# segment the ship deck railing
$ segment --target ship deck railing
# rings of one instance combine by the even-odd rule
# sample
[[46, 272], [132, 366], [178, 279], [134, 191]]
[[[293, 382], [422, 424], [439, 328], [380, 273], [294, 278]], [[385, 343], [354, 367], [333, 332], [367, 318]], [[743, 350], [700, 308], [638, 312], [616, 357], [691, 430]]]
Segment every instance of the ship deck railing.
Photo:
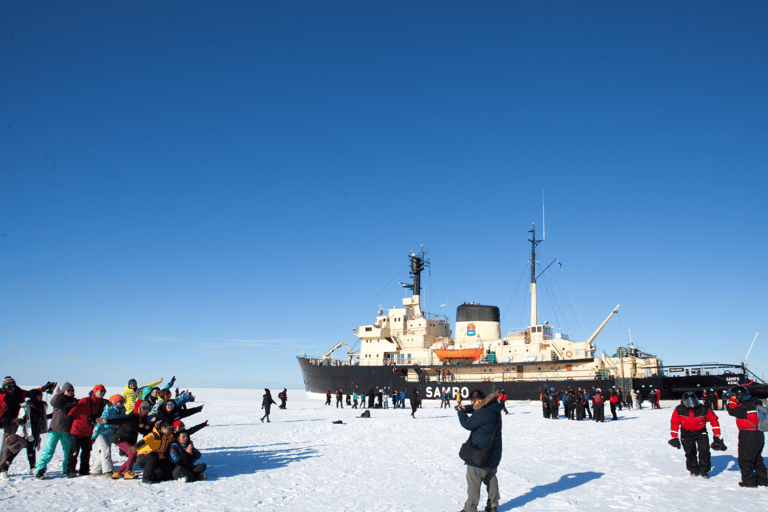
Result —
[[577, 380], [581, 381], [586, 380], [609, 380], [615, 378], [608, 371], [570, 371], [562, 370], [562, 371], [520, 375], [515, 372], [501, 372], [490, 375], [486, 374], [472, 373], [457, 374], [451, 373], [445, 376], [413, 373], [409, 372], [406, 378], [407, 382], [461, 383], [462, 382], [475, 382], [479, 381], [490, 382], [529, 382], [550, 381]]
[[664, 376], [670, 377], [689, 376], [714, 375], [720, 375], [743, 374], [748, 372], [743, 365], [738, 365], [714, 363], [703, 363], [694, 365], [663, 365], [659, 367], [659, 372]]

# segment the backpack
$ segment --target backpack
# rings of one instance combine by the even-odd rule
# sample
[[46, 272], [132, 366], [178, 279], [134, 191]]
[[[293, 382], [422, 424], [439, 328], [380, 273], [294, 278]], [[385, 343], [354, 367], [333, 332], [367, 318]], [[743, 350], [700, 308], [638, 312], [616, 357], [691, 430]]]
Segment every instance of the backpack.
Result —
[[768, 431], [768, 408], [761, 405], [757, 405], [756, 408], [758, 416], [758, 423], [756, 427], [760, 431], [764, 432]]
[[604, 403], [604, 400], [602, 396], [603, 395], [597, 394], [593, 397], [593, 401], [594, 403], [599, 405]]
[[371, 417], [370, 412], [371, 411], [367, 410], [363, 412], [359, 418], [369, 418]]

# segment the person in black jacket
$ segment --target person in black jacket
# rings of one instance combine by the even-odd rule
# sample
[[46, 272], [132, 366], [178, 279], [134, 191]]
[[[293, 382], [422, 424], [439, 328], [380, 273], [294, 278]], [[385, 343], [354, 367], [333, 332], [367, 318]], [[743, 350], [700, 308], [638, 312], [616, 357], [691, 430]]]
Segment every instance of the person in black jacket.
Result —
[[581, 388], [574, 391], [574, 404], [575, 408], [576, 420], [581, 421], [585, 420], [585, 400], [583, 392]]
[[284, 389], [278, 396], [281, 401], [281, 403], [279, 407], [281, 409], [286, 409], [287, 397], [287, 390], [285, 387]]
[[176, 401], [171, 399], [164, 402], [154, 419], [155, 422], [162, 421], [167, 421], [172, 424], [176, 421], [185, 418], [202, 411], [204, 406], [202, 405], [191, 408], [183, 409], [176, 407]]
[[277, 403], [272, 399], [271, 394], [269, 389], [265, 389], [265, 393], [263, 396], [262, 407], [265, 411], [265, 415], [260, 418], [263, 424], [265, 418], [270, 423], [269, 417], [271, 405]]
[[41, 435], [48, 432], [48, 424], [47, 419], [51, 418], [53, 414], [47, 414], [47, 405], [43, 398], [42, 390], [34, 389], [29, 392], [29, 397], [27, 401], [24, 405], [24, 416], [26, 420], [23, 426], [24, 437], [27, 442], [27, 455], [31, 474], [35, 474], [36, 458], [36, 451], [40, 448]]
[[550, 414], [550, 419], [558, 419], [559, 415], [559, 398], [558, 393], [553, 389], [555, 388], [551, 388], [548, 397], [549, 406]]
[[341, 407], [343, 410], [343, 393], [341, 388], [338, 388], [336, 392], [336, 408], [337, 408]]
[[173, 479], [189, 482], [206, 479], [206, 475], [202, 473], [208, 468], [205, 463], [196, 464], [196, 462], [202, 455], [194, 446], [186, 431], [180, 431], [176, 436], [176, 441], [170, 445], [170, 459], [176, 466], [172, 472]]
[[[0, 389], [0, 394], [3, 394], [3, 400], [5, 404], [5, 408], [0, 419], [0, 425], [3, 429], [2, 444], [0, 448], [0, 476], [5, 477], [9, 463], [12, 459], [10, 451], [6, 441], [8, 437], [16, 433], [21, 421], [18, 417], [21, 405], [28, 396], [29, 392], [17, 387], [15, 381], [12, 377], [8, 376], [3, 379]], [[56, 383], [48, 382], [38, 390], [50, 393], [56, 385]], [[22, 440], [22, 444], [26, 446], [26, 442]]]
[[500, 498], [498, 483], [496, 476], [498, 466], [502, 456], [502, 430], [501, 405], [498, 401], [496, 392], [486, 397], [480, 390], [474, 390], [469, 396], [471, 405], [465, 406], [461, 405], [456, 408], [459, 420], [463, 428], [471, 431], [469, 442], [478, 449], [483, 449], [490, 446], [486, 461], [481, 468], [467, 463], [467, 471], [468, 497], [462, 512], [476, 512], [479, 501], [481, 484], [485, 484], [488, 494], [485, 511], [496, 512]]
[[412, 411], [411, 417], [415, 419], [415, 413], [419, 406], [421, 401], [420, 395], [418, 389], [414, 388], [411, 395], [410, 399]]
[[119, 478], [132, 479], [137, 477], [132, 471], [133, 464], [136, 462], [137, 456], [134, 447], [138, 440], [139, 435], [144, 436], [152, 432], [152, 426], [148, 416], [150, 410], [149, 403], [139, 399], [134, 405], [134, 410], [124, 417], [104, 420], [105, 423], [118, 426], [108, 441], [118, 447], [128, 456], [128, 460], [115, 472], [113, 473], [112, 478], [118, 479]]
[[70, 410], [77, 401], [74, 388], [70, 383], [65, 382], [61, 388], [57, 389], [56, 393], [51, 399], [50, 404], [53, 409], [52, 417], [46, 437], [46, 442], [41, 455], [36, 464], [35, 469], [37, 478], [42, 479], [58, 444], [61, 443], [61, 447], [64, 454], [62, 468], [62, 473], [66, 475], [67, 471], [68, 454], [70, 449], [70, 436], [69, 432], [71, 427], [72, 419], [67, 416]]

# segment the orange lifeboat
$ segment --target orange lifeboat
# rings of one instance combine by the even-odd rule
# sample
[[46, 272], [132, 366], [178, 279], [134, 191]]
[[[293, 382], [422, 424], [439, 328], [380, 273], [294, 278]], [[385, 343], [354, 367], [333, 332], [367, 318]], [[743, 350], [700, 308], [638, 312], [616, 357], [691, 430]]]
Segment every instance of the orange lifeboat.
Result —
[[480, 359], [484, 353], [484, 348], [474, 348], [472, 349], [435, 349], [435, 353], [440, 360], [475, 360]]

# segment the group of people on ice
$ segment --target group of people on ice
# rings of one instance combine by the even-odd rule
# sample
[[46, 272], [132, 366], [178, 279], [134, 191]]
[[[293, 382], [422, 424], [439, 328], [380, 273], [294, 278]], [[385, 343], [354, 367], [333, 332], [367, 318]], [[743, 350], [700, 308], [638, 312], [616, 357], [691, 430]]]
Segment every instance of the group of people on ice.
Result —
[[[202, 411], [204, 406], [186, 407], [196, 399], [188, 392], [171, 391], [175, 377], [162, 389], [158, 387], [164, 379], [139, 387], [135, 379], [129, 380], [124, 392], [105, 398], [107, 391], [103, 384], [96, 385], [85, 397], [78, 399], [73, 386], [68, 382], [57, 388], [55, 383], [49, 382], [39, 388], [28, 390], [20, 389], [9, 375], [3, 379], [0, 389], [0, 425], [3, 429], [3, 439], [0, 451], [0, 479], [8, 479], [7, 472], [16, 455], [26, 448], [30, 473], [41, 479], [45, 478], [47, 468], [59, 443], [63, 454], [62, 473], [69, 478], [86, 475], [116, 479], [133, 479], [139, 477], [133, 471], [134, 463], [143, 468], [142, 482], [149, 483], [175, 479], [187, 482], [206, 479], [206, 464], [197, 462], [201, 457], [190, 436], [208, 425], [206, 421], [187, 429], [182, 419]], [[114, 469], [111, 446], [115, 446], [128, 458], [119, 468]], [[49, 403], [53, 411], [49, 413], [42, 393], [54, 394]], [[41, 441], [46, 432], [44, 447]], [[38, 460], [36, 452], [42, 450]]]
[[[376, 409], [385, 409], [389, 408], [389, 404], [388, 400], [391, 399], [393, 409], [406, 408], [405, 401], [409, 397], [413, 412], [420, 406], [421, 398], [419, 391], [415, 387], [410, 396], [403, 390], [393, 390], [391, 394], [386, 396], [383, 389], [375, 390], [371, 388], [366, 392], [359, 394], [356, 391], [351, 394], [348, 393], [345, 395], [342, 389], [335, 390], [336, 408], [344, 408], [345, 403], [353, 409], [363, 408]], [[325, 405], [331, 405], [333, 395], [329, 389], [326, 394], [326, 400]]]
[[[583, 388], [569, 387], [566, 391], [558, 391], [551, 388], [540, 393], [543, 417], [550, 419], [558, 419], [561, 402], [566, 419], [580, 421], [588, 418], [597, 422], [605, 422], [605, 403], [609, 404], [613, 421], [618, 419], [617, 410], [621, 410], [624, 405], [630, 410], [633, 406], [641, 410], [644, 399], [642, 393], [638, 390], [631, 390], [625, 396], [620, 389], [612, 388], [605, 393], [598, 387], [591, 393]], [[661, 392], [650, 388], [648, 398], [653, 408], [658, 409], [661, 396]]]

